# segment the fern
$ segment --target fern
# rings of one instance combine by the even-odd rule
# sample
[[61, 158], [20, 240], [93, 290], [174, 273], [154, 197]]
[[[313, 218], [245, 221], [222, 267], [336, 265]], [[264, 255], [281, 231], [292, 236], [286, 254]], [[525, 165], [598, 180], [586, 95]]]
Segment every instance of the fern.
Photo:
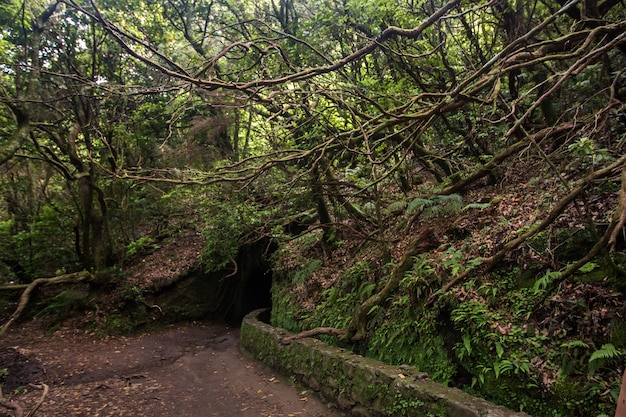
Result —
[[462, 196], [458, 194], [450, 194], [448, 195], [440, 195], [433, 197], [433, 199], [436, 203], [441, 204], [449, 204], [453, 206], [458, 208], [462, 207], [463, 201]]
[[465, 206], [464, 206], [462, 210], [465, 211], [471, 209], [475, 209], [482, 210], [488, 208], [492, 205], [491, 202], [486, 202], [488, 203], [470, 203]]
[[376, 283], [364, 282], [359, 289], [359, 295], [360, 299], [365, 299], [370, 297], [375, 289], [376, 289]]
[[580, 267], [578, 271], [583, 273], [587, 273], [592, 271], [599, 267], [600, 266], [596, 263], [592, 262], [589, 262]]
[[418, 197], [408, 203], [407, 208], [407, 214], [411, 215], [415, 214], [418, 210], [432, 206], [435, 203], [431, 200]]
[[311, 259], [313, 260], [309, 260], [304, 264], [302, 269], [292, 272], [292, 281], [294, 285], [300, 285], [313, 276], [313, 275], [319, 268], [322, 264], [322, 261], [315, 259]]
[[452, 194], [448, 195], [442, 195], [433, 197], [433, 205], [425, 209], [424, 214], [425, 218], [430, 218], [452, 213], [458, 213], [462, 209], [463, 203], [462, 197], [458, 194]]
[[363, 205], [362, 212], [367, 216], [372, 217], [375, 215], [376, 211], [376, 207], [375, 203], [371, 202], [367, 202], [367, 203]]
[[432, 217], [454, 212], [457, 212], [461, 210], [463, 206], [463, 198], [458, 194], [452, 194], [448, 195], [438, 195], [428, 199], [418, 197], [407, 204], [407, 214], [412, 215], [418, 212], [418, 210], [423, 209], [425, 218]]
[[612, 344], [608, 343], [605, 344], [599, 349], [593, 352], [589, 359], [589, 374], [592, 375], [598, 370], [603, 367], [608, 365], [618, 360], [622, 357], [623, 353]]
[[587, 349], [589, 346], [588, 344], [582, 341], [578, 340], [572, 340], [572, 341], [564, 343], [561, 346], [564, 348], [576, 348], [578, 347]]
[[388, 206], [387, 211], [392, 214], [398, 214], [404, 211], [407, 207], [408, 203], [405, 201], [397, 201], [392, 203]]

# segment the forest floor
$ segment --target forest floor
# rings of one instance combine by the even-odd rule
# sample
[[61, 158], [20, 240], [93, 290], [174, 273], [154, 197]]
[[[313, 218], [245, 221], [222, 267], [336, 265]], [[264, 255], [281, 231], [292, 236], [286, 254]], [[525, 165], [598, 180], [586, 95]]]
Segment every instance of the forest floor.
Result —
[[[98, 337], [70, 324], [52, 334], [35, 320], [15, 327], [0, 340], [0, 371], [6, 369], [3, 374], [5, 399], [21, 405], [27, 413], [41, 399], [43, 391], [35, 388], [35, 384], [46, 384], [50, 388], [35, 416], [57, 417], [152, 416], [213, 416], [274, 417], [285, 416], [338, 417], [342, 415], [324, 403], [313, 394], [247, 357], [238, 348], [239, 330], [224, 324], [213, 322], [200, 322], [176, 325], [160, 330], [132, 336], [116, 336]], [[0, 409], [0, 415], [7, 410]]]

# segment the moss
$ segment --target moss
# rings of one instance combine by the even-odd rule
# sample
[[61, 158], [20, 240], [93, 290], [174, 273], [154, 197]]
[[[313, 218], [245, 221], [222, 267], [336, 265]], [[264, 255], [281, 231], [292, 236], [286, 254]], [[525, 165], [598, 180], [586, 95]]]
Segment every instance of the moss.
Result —
[[126, 314], [113, 313], [104, 316], [100, 322], [97, 333], [104, 335], [127, 335], [133, 332], [135, 328], [135, 324], [131, 322]]
[[260, 358], [268, 365], [294, 376], [297, 380], [305, 383], [345, 409], [358, 409], [360, 415], [381, 416], [392, 415], [397, 416], [444, 417], [450, 415], [456, 415], [466, 417], [476, 415], [475, 410], [494, 415], [517, 417], [521, 415], [493, 405], [481, 399], [473, 398], [462, 392], [422, 378], [410, 368], [390, 366], [374, 360], [357, 355], [336, 347], [328, 346], [313, 339], [300, 339], [286, 346], [280, 343], [280, 339], [288, 333], [261, 323], [248, 316], [244, 320], [241, 329], [241, 348]]

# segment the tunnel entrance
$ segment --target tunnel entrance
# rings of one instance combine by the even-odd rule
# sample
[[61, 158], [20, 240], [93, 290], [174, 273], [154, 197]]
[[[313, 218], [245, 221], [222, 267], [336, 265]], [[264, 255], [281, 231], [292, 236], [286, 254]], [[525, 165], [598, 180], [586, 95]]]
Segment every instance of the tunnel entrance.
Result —
[[262, 308], [270, 308], [272, 300], [271, 294], [272, 282], [272, 278], [271, 267], [268, 261], [268, 257], [275, 250], [270, 242], [264, 241], [256, 244], [248, 245], [240, 248], [237, 259], [238, 271], [236, 275], [225, 279], [227, 280], [235, 278], [236, 282], [231, 305], [226, 307], [224, 311], [225, 314], [224, 319], [231, 323], [239, 325], [244, 316], [255, 309]]
[[271, 296], [272, 278], [271, 267], [268, 259], [275, 249], [274, 245], [268, 240], [263, 240], [240, 247], [236, 260], [237, 266], [236, 272], [232, 264], [222, 271], [206, 273], [199, 267], [190, 271], [185, 278], [181, 279], [172, 287], [163, 289], [157, 297], [156, 301], [167, 313], [171, 321], [182, 320], [215, 319], [224, 320], [230, 324], [238, 326], [245, 315], [255, 309], [271, 307]]

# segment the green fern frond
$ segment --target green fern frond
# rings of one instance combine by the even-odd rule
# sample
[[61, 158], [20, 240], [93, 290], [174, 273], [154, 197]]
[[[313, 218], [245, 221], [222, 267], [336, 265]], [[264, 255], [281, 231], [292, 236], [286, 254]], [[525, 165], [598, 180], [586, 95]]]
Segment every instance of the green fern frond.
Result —
[[368, 202], [363, 206], [362, 211], [366, 216], [373, 217], [376, 212], [376, 205], [372, 202]]
[[616, 359], [622, 356], [621, 351], [616, 348], [613, 344], [607, 343], [609, 344], [603, 344], [601, 348], [592, 353], [591, 357], [589, 359], [589, 363], [599, 360], [605, 360]]
[[407, 214], [412, 215], [418, 212], [418, 210], [423, 209], [425, 218], [440, 216], [444, 214], [457, 212], [461, 210], [463, 206], [463, 200], [461, 195], [457, 194], [452, 194], [448, 195], [437, 195], [429, 199], [426, 199], [418, 197], [407, 204]]
[[470, 203], [465, 206], [464, 206], [462, 210], [464, 211], [472, 209], [482, 210], [490, 207], [491, 206], [491, 202], [486, 202], [488, 203]]
[[435, 196], [432, 200], [434, 204], [426, 209], [424, 213], [425, 218], [429, 218], [434, 217], [441, 216], [445, 214], [456, 213], [460, 211], [463, 205], [463, 201], [462, 197], [458, 194], [452, 194], [446, 195]]
[[434, 197], [433, 196], [433, 201], [437, 203], [438, 204], [451, 204], [458, 207], [462, 206], [463, 202], [463, 199], [461, 195], [457, 194], [451, 194], [447, 195], [438, 195]]
[[426, 208], [431, 206], [435, 203], [431, 200], [418, 197], [408, 203], [407, 208], [407, 214], [412, 215], [416, 213], [419, 209]]
[[572, 340], [572, 341], [564, 343], [561, 346], [565, 348], [589, 348], [588, 344], [580, 340]]
[[622, 357], [623, 353], [612, 344], [608, 343], [605, 344], [599, 349], [593, 352], [589, 359], [589, 374], [592, 375], [598, 370], [603, 367], [608, 365], [616, 361]]

